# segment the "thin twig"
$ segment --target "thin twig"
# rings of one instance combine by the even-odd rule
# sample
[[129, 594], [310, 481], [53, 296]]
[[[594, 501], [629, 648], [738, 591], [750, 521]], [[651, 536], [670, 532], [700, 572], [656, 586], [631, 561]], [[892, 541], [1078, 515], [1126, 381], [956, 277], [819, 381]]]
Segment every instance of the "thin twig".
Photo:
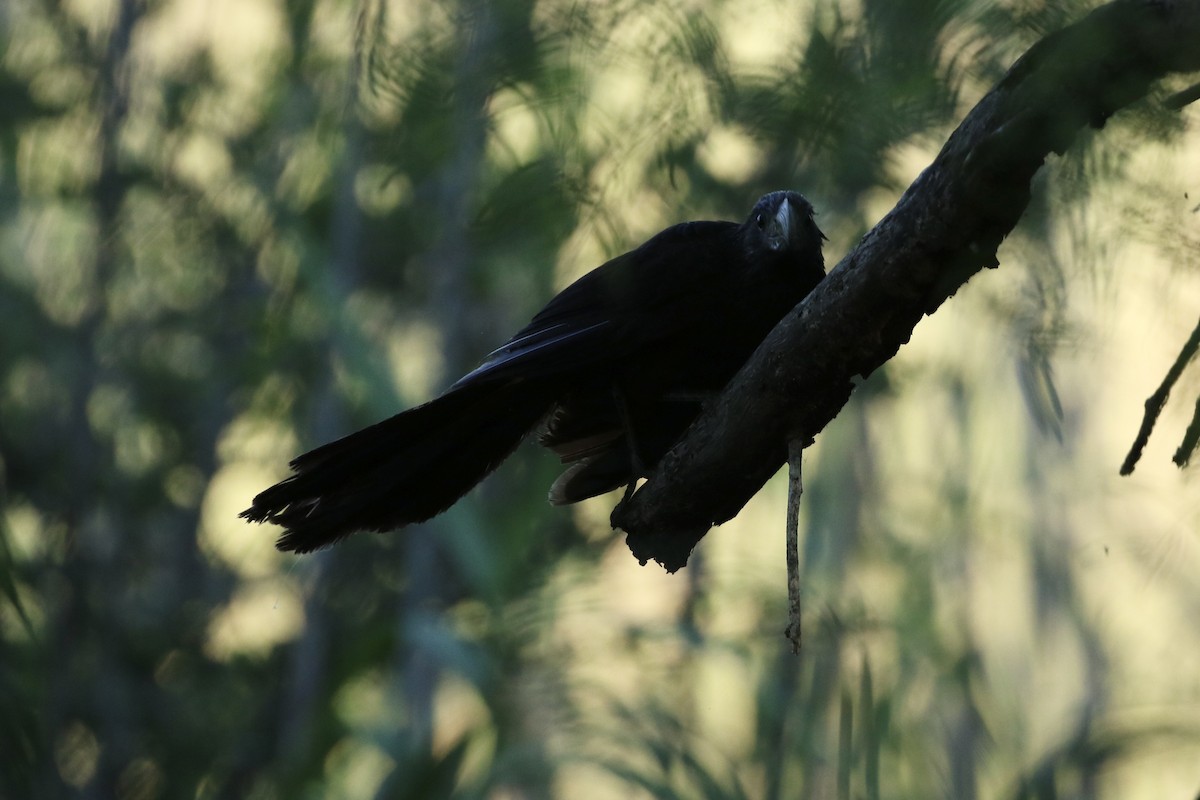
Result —
[[792, 654], [799, 654], [801, 647], [801, 600], [798, 543], [799, 517], [800, 504], [803, 488], [801, 469], [801, 462], [804, 445], [800, 436], [789, 440], [789, 469], [786, 559], [788, 598], [788, 623], [785, 629], [785, 635], [792, 644]]
[[1179, 110], [1193, 102], [1200, 100], [1200, 82], [1187, 88], [1168, 97], [1164, 102], [1165, 107], [1170, 110]]
[[1187, 466], [1200, 441], [1200, 398], [1198, 398], [1192, 419], [1186, 431], [1183, 439], [1172, 459], [1175, 464], [1181, 468]]
[[1159, 387], [1145, 402], [1145, 414], [1139, 430], [1131, 449], [1120, 469], [1120, 475], [1128, 475], [1132, 473], [1147, 443], [1151, 433], [1172, 389], [1186, 366], [1195, 356], [1200, 346], [1200, 324], [1199, 322], [1190, 337]]

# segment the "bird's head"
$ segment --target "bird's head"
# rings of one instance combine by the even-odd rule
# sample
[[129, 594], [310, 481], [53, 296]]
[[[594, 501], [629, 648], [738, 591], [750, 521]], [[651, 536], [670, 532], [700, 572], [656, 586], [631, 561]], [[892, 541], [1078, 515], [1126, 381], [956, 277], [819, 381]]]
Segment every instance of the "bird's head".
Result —
[[776, 191], [765, 195], [758, 201], [743, 226], [749, 246], [755, 251], [781, 254], [786, 253], [797, 255], [816, 254], [820, 257], [821, 242], [826, 238], [815, 223], [813, 206], [802, 195], [794, 191]]

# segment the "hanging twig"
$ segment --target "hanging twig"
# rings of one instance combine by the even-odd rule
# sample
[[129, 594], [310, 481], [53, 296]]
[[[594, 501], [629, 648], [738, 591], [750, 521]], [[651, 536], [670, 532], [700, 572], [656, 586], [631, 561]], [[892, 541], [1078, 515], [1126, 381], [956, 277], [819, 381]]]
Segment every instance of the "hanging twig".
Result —
[[801, 468], [801, 462], [804, 444], [800, 436], [789, 440], [789, 466], [788, 505], [786, 527], [786, 558], [788, 601], [788, 623], [785, 629], [785, 635], [792, 644], [792, 654], [799, 654], [801, 647], [801, 601], [798, 542], [800, 501], [803, 491]]

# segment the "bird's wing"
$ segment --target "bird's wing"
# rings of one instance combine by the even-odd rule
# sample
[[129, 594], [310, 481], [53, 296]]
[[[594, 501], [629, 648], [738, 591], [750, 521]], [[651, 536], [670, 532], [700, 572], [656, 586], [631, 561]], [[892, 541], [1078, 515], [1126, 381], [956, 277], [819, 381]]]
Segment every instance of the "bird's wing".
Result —
[[558, 294], [513, 338], [487, 356], [479, 366], [457, 381], [451, 389], [482, 381], [538, 378], [619, 360], [631, 349], [674, 334], [682, 323], [682, 316], [697, 311], [693, 295], [703, 294], [708, 273], [722, 266], [724, 251], [737, 225], [726, 222], [694, 222], [670, 227], [636, 249], [622, 255], [589, 272]]
[[597, 320], [589, 324], [575, 325], [563, 322], [532, 330], [527, 329], [504, 345], [488, 355], [480, 365], [454, 383], [451, 390], [480, 381], [518, 377], [527, 378], [540, 377], [560, 371], [562, 362], [567, 359], [581, 367], [605, 350], [606, 330], [613, 324], [605, 320]]

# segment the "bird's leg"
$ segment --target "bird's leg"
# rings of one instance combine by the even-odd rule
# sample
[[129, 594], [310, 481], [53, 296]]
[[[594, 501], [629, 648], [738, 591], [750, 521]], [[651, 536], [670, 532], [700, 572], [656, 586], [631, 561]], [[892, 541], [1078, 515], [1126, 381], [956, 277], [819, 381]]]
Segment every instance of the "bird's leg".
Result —
[[614, 402], [621, 421], [630, 455], [630, 479], [626, 487], [621, 504], [627, 501], [634, 492], [638, 478], [646, 473], [645, 463], [641, 455], [631, 413], [626, 395], [618, 385], [613, 385], [612, 392]]

